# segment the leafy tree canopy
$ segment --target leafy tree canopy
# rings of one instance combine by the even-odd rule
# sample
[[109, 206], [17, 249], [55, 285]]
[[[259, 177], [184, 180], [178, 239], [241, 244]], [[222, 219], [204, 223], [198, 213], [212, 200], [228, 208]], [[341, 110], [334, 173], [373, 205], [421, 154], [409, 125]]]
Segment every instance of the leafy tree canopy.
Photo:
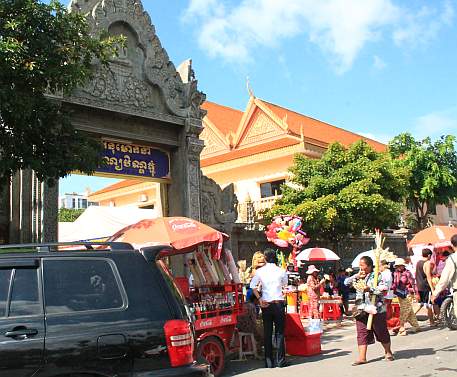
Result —
[[74, 209], [60, 208], [58, 214], [58, 221], [61, 222], [73, 222], [86, 210], [82, 209]]
[[336, 242], [346, 237], [348, 233], [359, 234], [365, 229], [384, 228], [398, 223], [402, 199], [404, 195], [408, 177], [407, 169], [392, 159], [388, 154], [375, 152], [365, 141], [360, 141], [353, 144], [347, 149], [339, 143], [331, 144], [321, 159], [310, 159], [302, 155], [295, 155], [294, 164], [290, 170], [292, 174], [291, 183], [283, 186], [283, 195], [266, 215], [270, 217], [280, 214], [295, 214], [303, 217], [303, 227], [313, 239], [326, 239]]
[[99, 143], [73, 128], [69, 120], [68, 114], [57, 101], [53, 101], [45, 94], [54, 95], [68, 94], [76, 87], [82, 85], [92, 76], [92, 64], [95, 58], [106, 64], [109, 58], [113, 56], [119, 43], [123, 43], [123, 37], [113, 38], [102, 35], [95, 37], [90, 34], [88, 25], [83, 15], [68, 12], [66, 8], [54, 0], [48, 5], [35, 0], [0, 0], [0, 181], [5, 181], [16, 171], [23, 168], [32, 168], [40, 179], [52, 181], [64, 176], [75, 169], [88, 174], [92, 173], [100, 162], [99, 152], [100, 148]]
[[394, 138], [389, 144], [389, 151], [392, 157], [397, 158], [400, 163], [412, 173], [409, 176], [407, 193], [406, 197], [408, 205], [413, 211], [415, 217], [415, 221], [418, 228], [424, 228], [427, 224], [428, 220], [429, 210], [437, 204], [444, 204], [446, 205], [457, 197], [457, 162], [456, 137], [451, 135], [443, 136], [438, 140], [433, 143], [429, 137], [421, 141], [415, 139], [411, 134], [403, 133]]

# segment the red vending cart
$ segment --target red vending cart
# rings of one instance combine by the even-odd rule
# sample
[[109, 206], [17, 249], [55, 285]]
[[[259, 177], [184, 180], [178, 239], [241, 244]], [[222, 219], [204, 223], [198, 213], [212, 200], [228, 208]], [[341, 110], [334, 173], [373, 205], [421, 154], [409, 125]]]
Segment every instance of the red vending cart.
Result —
[[[171, 276], [185, 299], [192, 315], [195, 331], [197, 360], [208, 363], [211, 367], [214, 376], [219, 376], [224, 370], [226, 356], [233, 352], [237, 352], [239, 344], [236, 328], [238, 316], [243, 312], [244, 297], [236, 266], [230, 251], [223, 249], [222, 245], [226, 235], [206, 225], [192, 219], [181, 217], [170, 217], [144, 220], [123, 229], [114, 235], [110, 240], [128, 242], [140, 247], [151, 245], [169, 245], [171, 249], [164, 250], [160, 255], [162, 266]], [[177, 255], [183, 255], [191, 277], [175, 275], [166, 260], [171, 260]]]

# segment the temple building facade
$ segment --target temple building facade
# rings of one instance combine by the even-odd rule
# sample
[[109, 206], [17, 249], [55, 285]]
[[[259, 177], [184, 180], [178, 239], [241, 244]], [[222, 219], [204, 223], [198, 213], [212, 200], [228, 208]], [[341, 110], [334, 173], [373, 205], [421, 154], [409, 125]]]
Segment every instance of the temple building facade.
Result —
[[245, 110], [241, 111], [207, 101], [201, 106], [208, 112], [203, 121], [204, 129], [200, 137], [206, 143], [201, 155], [202, 172], [223, 187], [233, 182], [239, 204], [239, 214], [238, 221], [244, 222], [249, 221], [249, 205], [256, 212], [270, 207], [281, 194], [281, 185], [288, 180], [288, 168], [292, 166], [294, 155], [300, 153], [312, 158], [320, 158], [330, 143], [337, 141], [347, 146], [361, 139], [365, 140], [377, 151], [385, 150], [386, 145], [329, 124], [257, 98], [251, 94]]

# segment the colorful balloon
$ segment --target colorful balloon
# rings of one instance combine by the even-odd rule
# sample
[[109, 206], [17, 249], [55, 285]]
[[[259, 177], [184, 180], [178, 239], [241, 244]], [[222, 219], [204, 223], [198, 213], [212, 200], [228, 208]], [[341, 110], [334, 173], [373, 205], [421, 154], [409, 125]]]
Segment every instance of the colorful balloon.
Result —
[[278, 239], [273, 239], [272, 242], [277, 246], [281, 248], [287, 248], [288, 246], [288, 242], [284, 240]]

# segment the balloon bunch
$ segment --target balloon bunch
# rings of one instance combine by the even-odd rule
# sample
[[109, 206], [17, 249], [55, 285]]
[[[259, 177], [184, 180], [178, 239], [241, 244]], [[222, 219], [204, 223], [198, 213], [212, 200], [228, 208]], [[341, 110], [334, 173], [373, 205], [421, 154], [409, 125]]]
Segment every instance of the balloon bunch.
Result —
[[268, 225], [265, 233], [268, 241], [274, 243], [277, 247], [286, 248], [290, 245], [296, 249], [299, 249], [310, 241], [305, 232], [301, 230], [302, 220], [300, 217], [293, 215], [280, 215], [274, 217], [272, 223]]

